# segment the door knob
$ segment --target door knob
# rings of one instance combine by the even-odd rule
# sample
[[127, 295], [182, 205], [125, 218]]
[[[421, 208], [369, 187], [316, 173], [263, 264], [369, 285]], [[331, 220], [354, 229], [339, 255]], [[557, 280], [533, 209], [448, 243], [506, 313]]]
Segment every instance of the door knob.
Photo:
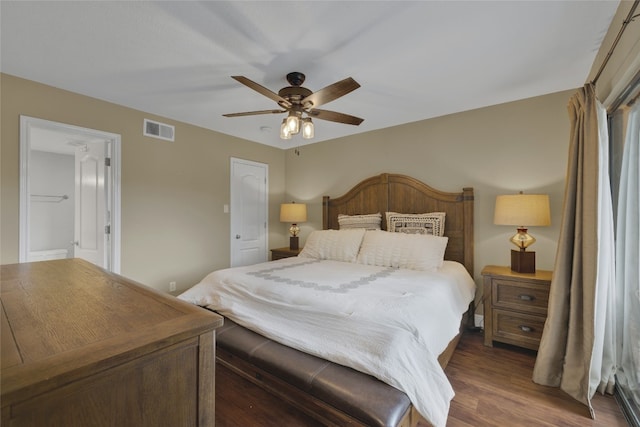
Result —
[[240, 239], [241, 237], [241, 235], [237, 234], [236, 235], [236, 239]]

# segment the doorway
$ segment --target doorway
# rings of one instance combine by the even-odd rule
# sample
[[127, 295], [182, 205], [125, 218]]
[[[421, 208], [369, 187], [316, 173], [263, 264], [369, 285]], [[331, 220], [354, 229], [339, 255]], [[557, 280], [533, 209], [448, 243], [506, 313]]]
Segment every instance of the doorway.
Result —
[[19, 262], [76, 257], [84, 259], [110, 271], [120, 273], [120, 135], [21, 115], [20, 122], [20, 235]]

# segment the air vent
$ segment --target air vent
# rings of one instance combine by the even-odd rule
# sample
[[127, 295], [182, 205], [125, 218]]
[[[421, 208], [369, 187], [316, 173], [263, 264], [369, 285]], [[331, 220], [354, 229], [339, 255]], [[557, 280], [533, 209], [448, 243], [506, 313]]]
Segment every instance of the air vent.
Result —
[[143, 135], [169, 141], [174, 141], [175, 130], [174, 126], [154, 121], [148, 119], [144, 119], [143, 130]]

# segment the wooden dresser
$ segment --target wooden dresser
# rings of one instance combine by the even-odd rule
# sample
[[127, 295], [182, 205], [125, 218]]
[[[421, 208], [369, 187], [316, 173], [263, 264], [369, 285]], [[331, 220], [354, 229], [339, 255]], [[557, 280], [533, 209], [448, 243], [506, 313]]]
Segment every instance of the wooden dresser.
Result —
[[1, 301], [2, 305], [1, 332], [1, 421], [3, 427], [30, 426], [91, 427], [108, 426], [214, 426], [215, 419], [215, 329], [222, 325], [223, 319], [215, 314], [108, 272], [80, 259], [59, 260], [1, 266]]
[[546, 318], [550, 286], [552, 275], [552, 271], [538, 270], [531, 274], [513, 272], [510, 267], [494, 266], [486, 266], [482, 271], [484, 283], [484, 344], [491, 347], [494, 340], [534, 350], [538, 350], [539, 345]]

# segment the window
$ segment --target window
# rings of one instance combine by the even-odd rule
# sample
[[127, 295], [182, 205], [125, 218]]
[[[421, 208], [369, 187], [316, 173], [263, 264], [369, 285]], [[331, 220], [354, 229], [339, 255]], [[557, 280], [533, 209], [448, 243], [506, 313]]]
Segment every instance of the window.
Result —
[[631, 95], [609, 115], [610, 128], [610, 174], [616, 234], [616, 287], [617, 335], [621, 341], [617, 346], [617, 367], [616, 382], [618, 386], [618, 397], [624, 411], [632, 425], [640, 426], [640, 270], [638, 263], [640, 257], [640, 218], [639, 210], [640, 204], [640, 101], [636, 102], [640, 94], [640, 83], [636, 83], [626, 93]]

